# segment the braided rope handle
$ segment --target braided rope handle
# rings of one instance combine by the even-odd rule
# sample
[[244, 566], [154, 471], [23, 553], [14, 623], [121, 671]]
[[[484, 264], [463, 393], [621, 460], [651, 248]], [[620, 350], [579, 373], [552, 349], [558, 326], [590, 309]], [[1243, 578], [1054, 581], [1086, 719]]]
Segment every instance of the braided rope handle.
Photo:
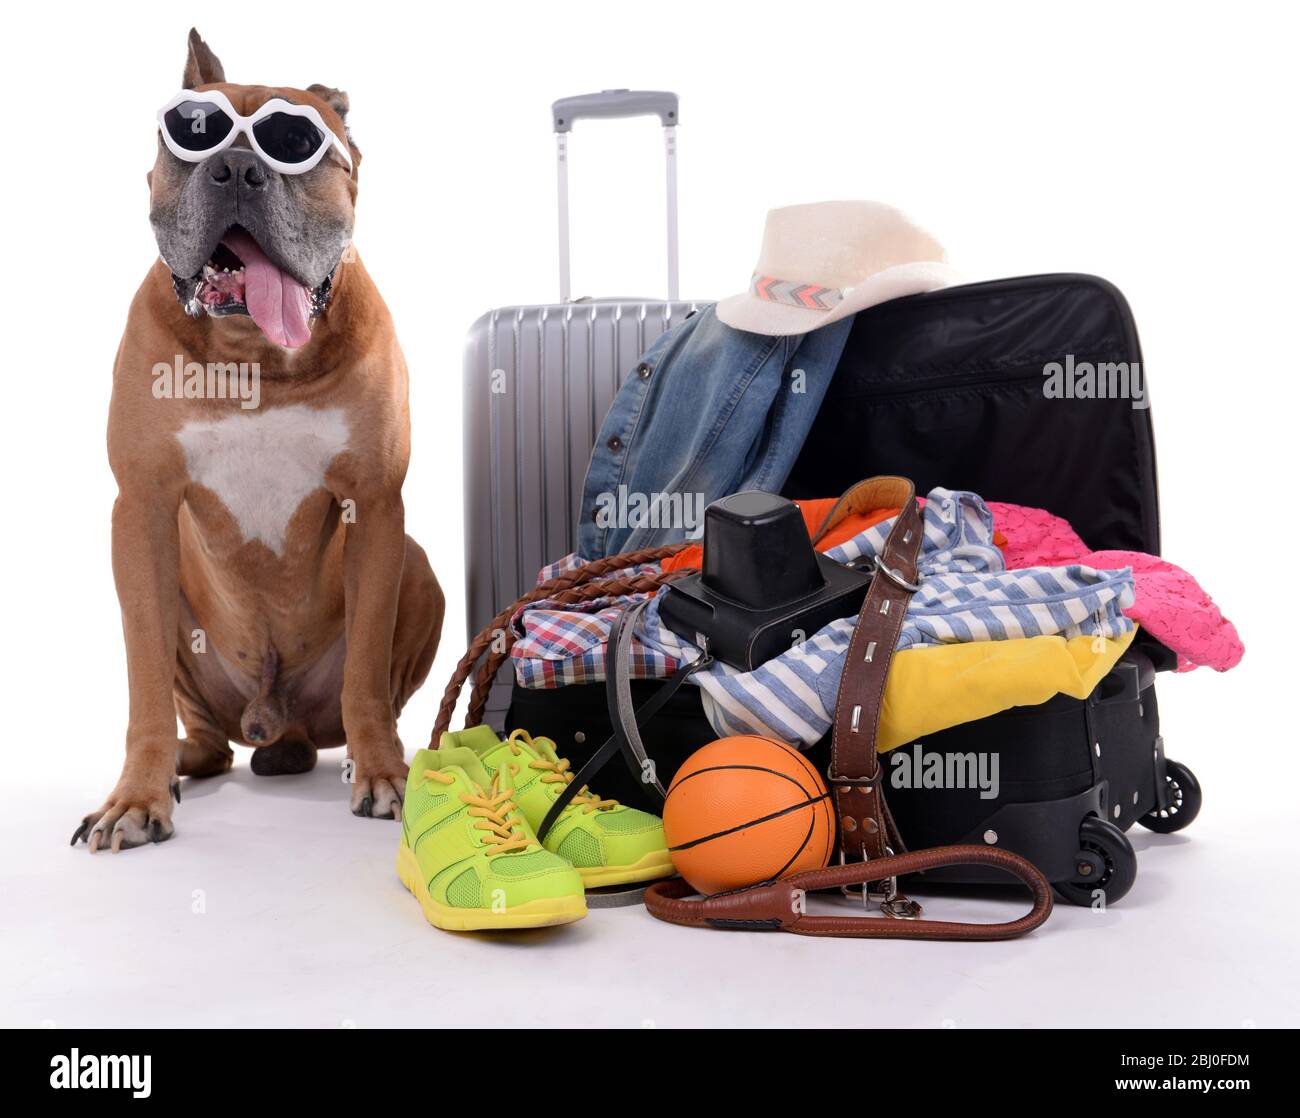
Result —
[[[429, 748], [436, 748], [441, 734], [449, 729], [461, 691], [480, 660], [490, 651], [489, 659], [477, 676], [472, 691], [466, 726], [478, 725], [482, 719], [496, 672], [507, 656], [516, 638], [509, 622], [518, 610], [536, 601], [553, 598], [560, 604], [573, 604], [601, 597], [650, 592], [689, 572], [686, 567], [678, 571], [603, 578], [608, 573], [668, 558], [690, 545], [676, 544], [624, 553], [596, 560], [539, 584], [493, 618], [473, 639], [460, 659], [444, 692], [431, 736]], [[496, 641], [501, 641], [501, 648], [491, 648]]]
[[[553, 598], [557, 605], [568, 605], [610, 596], [616, 597], [655, 592], [668, 583], [689, 573], [690, 569], [684, 568], [679, 570], [597, 581], [556, 593]], [[467, 715], [467, 726], [477, 725], [482, 721], [493, 683], [502, 664], [510, 657], [511, 649], [517, 638], [512, 627], [502, 631], [503, 640], [495, 645], [480, 667], [471, 690], [471, 700]]]

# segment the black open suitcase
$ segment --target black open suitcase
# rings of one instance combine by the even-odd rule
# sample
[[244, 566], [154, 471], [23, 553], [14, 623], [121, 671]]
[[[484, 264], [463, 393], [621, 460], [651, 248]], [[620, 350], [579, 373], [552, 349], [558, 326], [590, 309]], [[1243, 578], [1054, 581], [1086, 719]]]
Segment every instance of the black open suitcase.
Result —
[[[1044, 364], [1065, 361], [1142, 365], [1138, 338], [1129, 307], [1117, 288], [1093, 276], [1062, 274], [1000, 280], [896, 300], [858, 313], [830, 389], [783, 493], [793, 499], [836, 496], [864, 477], [883, 473], [910, 477], [921, 495], [938, 485], [975, 491], [985, 498], [1045, 509], [1067, 520], [1090, 548], [1160, 552], [1155, 450], [1149, 410], [1126, 398], [1049, 399], [1044, 392]], [[982, 799], [979, 789], [886, 788], [888, 804], [910, 849], [965, 842], [996, 844], [1031, 859], [1067, 900], [1084, 905], [1118, 900], [1136, 880], [1136, 856], [1124, 832], [1136, 822], [1164, 833], [1190, 824], [1200, 806], [1200, 788], [1188, 768], [1164, 758], [1154, 686], [1155, 672], [1176, 667], [1175, 655], [1141, 630], [1127, 653], [1086, 701], [1061, 695], [1039, 706], [1016, 708], [924, 738], [925, 753], [1000, 753], [1000, 788], [995, 799]], [[546, 691], [515, 687], [505, 722], [554, 739], [577, 768], [611, 734], [603, 686], [585, 685]], [[714, 737], [694, 687], [685, 687], [640, 731], [665, 785], [682, 760]], [[599, 776], [598, 791], [636, 805], [644, 794], [638, 781], [615, 760]], [[938, 880], [985, 881], [977, 866], [934, 875]], [[633, 684], [638, 705], [660, 685], [646, 681]], [[830, 758], [825, 739], [809, 752], [822, 768]]]

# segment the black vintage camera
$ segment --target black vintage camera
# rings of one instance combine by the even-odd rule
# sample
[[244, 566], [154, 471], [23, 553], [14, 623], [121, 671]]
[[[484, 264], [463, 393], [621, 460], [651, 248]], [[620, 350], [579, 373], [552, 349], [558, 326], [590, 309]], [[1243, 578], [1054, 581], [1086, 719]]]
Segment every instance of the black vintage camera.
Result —
[[660, 601], [660, 617], [670, 629], [729, 665], [748, 672], [811, 636], [831, 621], [857, 615], [870, 581], [870, 573], [842, 565], [815, 551], [798, 508], [791, 501], [769, 492], [747, 491], [728, 496], [708, 506], [705, 513], [703, 571], [671, 583]]

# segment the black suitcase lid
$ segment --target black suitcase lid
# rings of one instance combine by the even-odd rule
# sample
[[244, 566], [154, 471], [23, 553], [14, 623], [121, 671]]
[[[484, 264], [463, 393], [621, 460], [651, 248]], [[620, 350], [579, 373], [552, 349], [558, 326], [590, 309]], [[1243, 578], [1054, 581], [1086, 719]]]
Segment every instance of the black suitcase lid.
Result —
[[[972, 490], [986, 499], [1046, 509], [1068, 521], [1092, 550], [1123, 549], [1159, 554], [1160, 542], [1155, 452], [1137, 329], [1126, 300], [1113, 285], [1094, 276], [1055, 273], [966, 285], [892, 301], [858, 313], [825, 400], [783, 492], [794, 499], [836, 496], [865, 476], [896, 473], [912, 478], [920, 495], [937, 486]], [[1052, 397], [1044, 390], [1049, 381], [1085, 390], [1089, 366], [1104, 392], [1127, 391], [1127, 395]]]

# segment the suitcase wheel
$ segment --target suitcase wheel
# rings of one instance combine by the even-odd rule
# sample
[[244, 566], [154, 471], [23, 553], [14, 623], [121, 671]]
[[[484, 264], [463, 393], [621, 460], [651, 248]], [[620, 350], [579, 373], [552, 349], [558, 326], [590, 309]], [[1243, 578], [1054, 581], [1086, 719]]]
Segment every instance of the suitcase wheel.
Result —
[[1189, 768], [1179, 762], [1167, 760], [1165, 764], [1168, 796], [1168, 807], [1157, 808], [1138, 820], [1144, 827], [1161, 834], [1173, 833], [1186, 827], [1195, 819], [1201, 807], [1202, 795], [1198, 780]]
[[1081, 822], [1079, 835], [1080, 847], [1075, 858], [1076, 877], [1053, 883], [1059, 895], [1071, 904], [1087, 907], [1094, 906], [1099, 890], [1106, 905], [1115, 903], [1129, 891], [1135, 881], [1137, 866], [1136, 855], [1125, 833], [1106, 820], [1090, 815]]

